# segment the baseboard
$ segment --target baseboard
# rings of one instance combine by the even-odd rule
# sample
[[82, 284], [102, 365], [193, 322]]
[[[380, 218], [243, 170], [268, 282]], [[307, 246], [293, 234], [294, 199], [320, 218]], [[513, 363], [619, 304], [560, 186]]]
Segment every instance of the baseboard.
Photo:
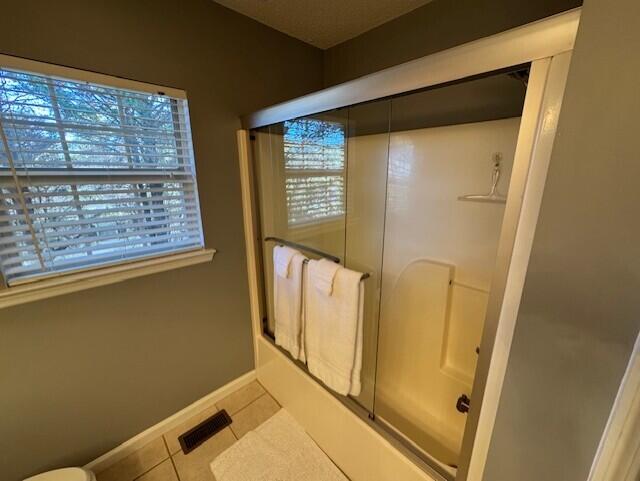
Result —
[[252, 370], [189, 405], [181, 410], [133, 437], [101, 456], [85, 465], [84, 468], [95, 472], [99, 472], [136, 451], [154, 439], [190, 418], [194, 415], [214, 404], [233, 392], [256, 379], [256, 371]]

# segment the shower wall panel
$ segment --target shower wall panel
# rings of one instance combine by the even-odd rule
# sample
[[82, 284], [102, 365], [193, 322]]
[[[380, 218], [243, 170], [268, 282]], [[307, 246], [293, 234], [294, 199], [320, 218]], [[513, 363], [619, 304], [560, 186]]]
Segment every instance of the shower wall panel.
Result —
[[499, 120], [396, 132], [391, 133], [382, 283], [382, 292], [375, 413], [398, 429], [422, 449], [448, 465], [456, 465], [467, 415], [456, 410], [456, 401], [461, 394], [470, 394], [490, 286], [498, 244], [504, 204], [465, 202], [457, 200], [460, 195], [486, 192], [491, 181], [494, 154], [500, 152], [502, 173], [498, 189], [505, 195], [507, 191], [520, 121], [519, 117]]

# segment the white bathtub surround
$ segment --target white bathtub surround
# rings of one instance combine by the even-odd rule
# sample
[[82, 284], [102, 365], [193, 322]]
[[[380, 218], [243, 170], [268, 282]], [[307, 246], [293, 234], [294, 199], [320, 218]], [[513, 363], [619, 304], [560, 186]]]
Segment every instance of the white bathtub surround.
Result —
[[217, 481], [266, 481], [270, 480], [289, 481], [346, 481], [346, 478], [287, 411], [283, 409], [253, 431], [251, 431], [211, 462], [211, 469]]
[[[275, 335], [276, 343], [290, 352], [296, 360], [300, 357], [301, 348], [302, 314], [303, 278], [307, 258], [298, 251], [290, 248], [276, 246], [274, 250], [274, 296]], [[285, 259], [288, 259], [286, 270], [282, 271], [288, 276], [283, 276], [279, 274], [278, 262], [284, 270]]]
[[331, 295], [326, 295], [315, 288], [316, 282], [322, 271], [321, 261], [310, 260], [308, 266], [308, 281], [305, 288], [305, 352], [309, 371], [337, 393], [344, 395], [359, 395], [361, 388], [360, 372], [362, 367], [364, 286], [361, 281], [363, 273], [340, 267], [336, 272]]
[[265, 339], [258, 339], [258, 357], [260, 361], [258, 376], [260, 381], [279, 404], [288, 411], [347, 477], [353, 481], [388, 481], [392, 480], [413, 481], [432, 481], [436, 479], [425, 472], [408, 457], [395, 448], [393, 444], [384, 438], [364, 420], [354, 414], [327, 389], [297, 366], [275, 346]]

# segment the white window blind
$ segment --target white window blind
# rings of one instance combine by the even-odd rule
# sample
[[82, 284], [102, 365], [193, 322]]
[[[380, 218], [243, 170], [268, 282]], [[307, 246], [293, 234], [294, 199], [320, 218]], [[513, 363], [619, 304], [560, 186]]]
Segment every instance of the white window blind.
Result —
[[303, 118], [284, 122], [284, 140], [285, 186], [287, 202], [288, 224], [292, 226], [322, 222], [343, 216], [345, 211], [345, 129], [343, 124], [316, 119]]
[[6, 283], [12, 284], [65, 272], [204, 247], [199, 208], [187, 102], [181, 99], [0, 68], [0, 269]]

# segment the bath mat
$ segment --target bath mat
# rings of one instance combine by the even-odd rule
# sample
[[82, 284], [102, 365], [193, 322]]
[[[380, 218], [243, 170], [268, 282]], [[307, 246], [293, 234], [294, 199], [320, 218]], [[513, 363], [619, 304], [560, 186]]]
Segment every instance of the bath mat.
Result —
[[253, 431], [251, 431], [212, 461], [210, 467], [217, 481], [347, 481], [347, 479], [285, 409], [281, 410]]

